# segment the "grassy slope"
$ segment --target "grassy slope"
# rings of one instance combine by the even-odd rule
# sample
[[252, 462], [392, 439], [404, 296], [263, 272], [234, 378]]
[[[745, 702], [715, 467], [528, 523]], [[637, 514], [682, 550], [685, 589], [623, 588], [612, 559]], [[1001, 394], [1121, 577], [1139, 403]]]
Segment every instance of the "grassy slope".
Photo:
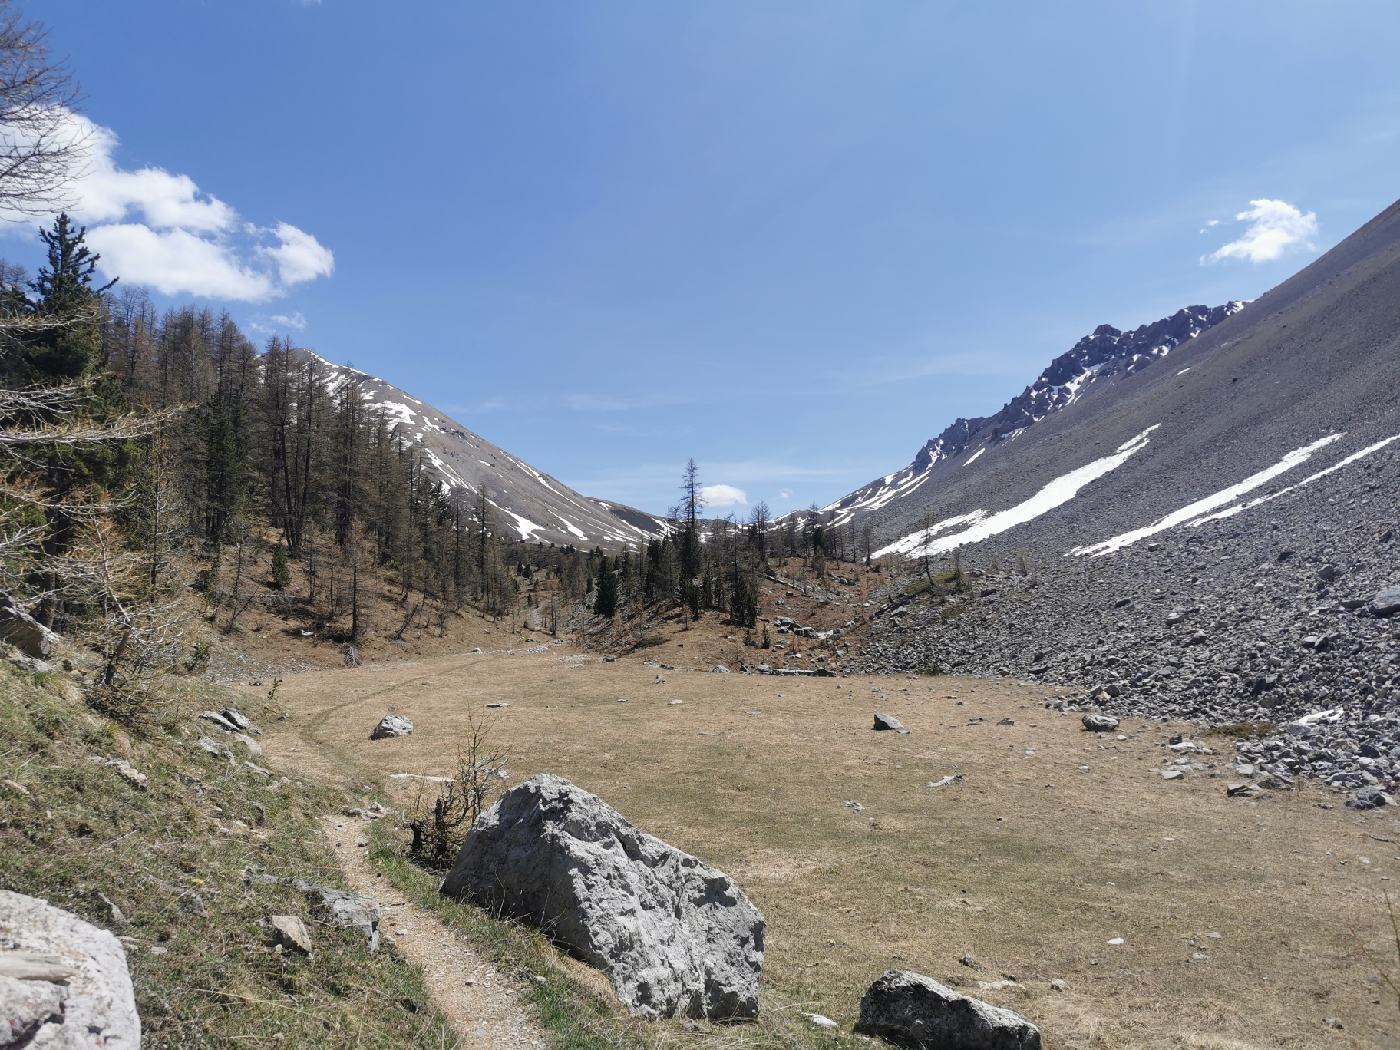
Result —
[[[311, 922], [304, 897], [289, 886], [245, 880], [245, 867], [254, 866], [283, 877], [339, 882], [313, 818], [341, 801], [320, 790], [205, 754], [196, 747], [198, 709], [216, 704], [220, 697], [191, 695], [173, 699], [155, 721], [132, 733], [87, 709], [71, 680], [61, 675], [31, 676], [0, 664], [0, 887], [40, 896], [124, 937], [148, 1047], [267, 1047], [448, 1048], [458, 1045], [455, 1035], [429, 1003], [417, 973], [389, 949], [370, 956], [361, 937]], [[306, 919], [317, 949], [310, 958], [286, 956], [267, 948], [257, 922], [270, 913], [300, 914]], [[143, 791], [90, 756], [125, 758], [149, 778]], [[104, 896], [119, 908], [125, 920], [116, 920]]]

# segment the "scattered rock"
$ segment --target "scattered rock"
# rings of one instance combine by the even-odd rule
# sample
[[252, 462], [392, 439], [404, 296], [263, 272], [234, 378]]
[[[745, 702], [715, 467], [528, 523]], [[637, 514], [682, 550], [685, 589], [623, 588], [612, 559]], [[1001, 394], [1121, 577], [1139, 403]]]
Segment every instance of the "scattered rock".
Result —
[[907, 735], [909, 731], [900, 720], [893, 716], [877, 710], [874, 714], [873, 731], [890, 731]]
[[376, 951], [380, 940], [378, 931], [381, 915], [378, 903], [372, 899], [347, 891], [320, 885], [298, 882], [297, 886], [309, 899], [312, 915], [319, 920], [333, 926], [357, 930], [365, 936], [370, 952]]
[[1368, 607], [1372, 615], [1379, 617], [1389, 617], [1400, 613], [1400, 583], [1386, 588], [1377, 593], [1371, 600]]
[[557, 776], [541, 774], [509, 790], [475, 823], [441, 891], [539, 926], [550, 936], [608, 975], [618, 999], [634, 1013], [646, 1017], [683, 1016], [715, 1020], [755, 1018], [759, 1009], [758, 980], [762, 964], [765, 927], [762, 915], [728, 876], [633, 826], [604, 801]]
[[413, 732], [414, 726], [412, 722], [405, 717], [395, 714], [388, 714], [381, 719], [370, 734], [370, 740], [407, 736]]
[[803, 1012], [802, 1016], [812, 1024], [819, 1028], [831, 1030], [836, 1029], [838, 1026], [834, 1020], [821, 1014]]
[[5, 949], [0, 958], [0, 1046], [71, 1048], [98, 1046], [136, 1050], [140, 1044], [140, 1025], [124, 951], [116, 937], [40, 899], [0, 890], [0, 928], [5, 934]]
[[946, 775], [938, 780], [928, 782], [928, 787], [934, 789], [961, 784], [964, 779], [963, 774], [954, 774], [952, 775]]
[[897, 1046], [925, 1050], [1037, 1050], [1041, 1047], [1040, 1030], [1018, 1014], [963, 995], [923, 975], [906, 971], [887, 971], [862, 996], [856, 1032], [881, 1038]]
[[100, 756], [90, 756], [92, 761], [115, 769], [121, 777], [140, 790], [145, 790], [148, 781], [148, 777], [135, 768], [126, 760], [117, 758], [104, 758]]
[[1226, 791], [1227, 797], [1242, 797], [1249, 798], [1256, 797], [1261, 793], [1261, 789], [1256, 785], [1252, 783], [1242, 782], [1227, 785]]
[[1081, 722], [1085, 730], [1092, 732], [1108, 732], [1117, 729], [1120, 724], [1120, 720], [1113, 716], [1095, 712], [1083, 714]]
[[233, 726], [236, 731], [246, 734], [260, 735], [260, 730], [238, 709], [230, 707], [224, 709], [221, 713], [224, 720]]
[[1357, 792], [1346, 803], [1347, 808], [1362, 811], [1381, 808], [1394, 803], [1392, 797], [1378, 787], [1369, 787]]
[[301, 918], [294, 915], [270, 915], [261, 922], [269, 943], [284, 950], [310, 956], [312, 950], [312, 943], [309, 932]]

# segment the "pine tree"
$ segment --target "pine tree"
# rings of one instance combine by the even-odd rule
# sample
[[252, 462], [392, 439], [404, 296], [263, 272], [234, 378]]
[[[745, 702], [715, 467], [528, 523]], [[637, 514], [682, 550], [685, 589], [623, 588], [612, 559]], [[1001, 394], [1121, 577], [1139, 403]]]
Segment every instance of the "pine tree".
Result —
[[39, 229], [46, 248], [47, 260], [30, 286], [37, 297], [33, 310], [41, 317], [64, 318], [68, 323], [41, 331], [31, 343], [27, 357], [35, 382], [62, 382], [87, 377], [100, 364], [102, 343], [99, 315], [101, 295], [116, 282], [93, 288], [93, 275], [100, 256], [92, 252], [85, 243], [86, 228], [76, 228], [65, 212], [56, 218], [51, 229]]
[[594, 610], [597, 615], [611, 619], [616, 616], [618, 592], [616, 575], [606, 555], [600, 558], [595, 591]]

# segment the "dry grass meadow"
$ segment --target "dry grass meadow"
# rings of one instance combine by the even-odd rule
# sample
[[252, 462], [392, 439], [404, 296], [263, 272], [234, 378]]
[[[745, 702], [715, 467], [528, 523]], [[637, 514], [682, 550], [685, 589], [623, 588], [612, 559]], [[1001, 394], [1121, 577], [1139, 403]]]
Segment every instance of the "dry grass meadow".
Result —
[[[826, 1013], [850, 1029], [862, 990], [887, 967], [916, 969], [1027, 1016], [1041, 1026], [1049, 1048], [1234, 1048], [1394, 1046], [1400, 1011], [1382, 975], [1397, 976], [1397, 959], [1384, 899], [1400, 891], [1400, 823], [1391, 813], [1355, 813], [1315, 786], [1250, 800], [1225, 797], [1233, 762], [1228, 740], [1196, 737], [1215, 753], [1196, 757], [1206, 768], [1175, 782], [1161, 779], [1174, 726], [1125, 722], [1121, 738], [1084, 733], [1076, 718], [1044, 709], [1050, 686], [955, 678], [785, 678], [648, 667], [643, 656], [681, 663], [673, 643], [610, 663], [564, 651], [444, 656], [288, 677], [278, 694], [289, 715], [269, 728], [268, 752], [276, 762], [337, 783], [373, 782], [390, 773], [449, 774], [470, 718], [485, 719], [495, 741], [509, 750], [512, 780], [554, 771], [601, 795], [643, 828], [731, 873], [762, 908], [770, 926], [764, 978], [765, 1011]], [[370, 742], [369, 729], [389, 710], [411, 717], [417, 728], [408, 738]], [[912, 730], [908, 736], [870, 731], [876, 707], [897, 715]], [[963, 782], [934, 789], [929, 783], [957, 773]]]

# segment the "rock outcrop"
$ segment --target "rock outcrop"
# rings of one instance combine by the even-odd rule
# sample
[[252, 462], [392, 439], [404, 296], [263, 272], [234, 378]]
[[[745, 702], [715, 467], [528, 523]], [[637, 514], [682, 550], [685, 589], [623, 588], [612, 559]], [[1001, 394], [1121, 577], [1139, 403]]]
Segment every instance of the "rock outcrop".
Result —
[[727, 875], [635, 827], [601, 799], [559, 777], [543, 773], [511, 789], [477, 820], [441, 891], [535, 925], [586, 962], [607, 974], [620, 1001], [637, 1015], [651, 1018], [678, 1016], [716, 1020], [747, 1019], [757, 1016], [765, 927], [761, 913]]
[[857, 1031], [912, 1050], [1038, 1050], [1042, 1046], [1038, 1028], [1016, 1013], [963, 995], [926, 976], [907, 971], [887, 971], [867, 991], [861, 1001]]
[[140, 1045], [140, 1024], [123, 948], [113, 935], [41, 899], [0, 890], [0, 1046], [43, 1047], [47, 1050], [64, 1050], [100, 1046], [115, 1050], [136, 1050]]

